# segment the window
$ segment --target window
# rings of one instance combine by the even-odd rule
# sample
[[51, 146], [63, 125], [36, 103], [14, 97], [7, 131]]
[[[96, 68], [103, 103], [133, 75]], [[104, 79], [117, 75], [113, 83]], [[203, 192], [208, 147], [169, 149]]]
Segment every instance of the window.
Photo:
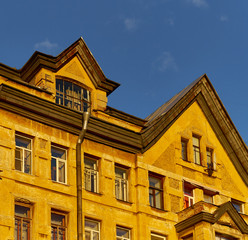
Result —
[[194, 199], [193, 188], [192, 188], [188, 186], [186, 185], [188, 184], [184, 184], [184, 208], [186, 208], [192, 206], [194, 203]]
[[32, 140], [29, 138], [18, 135], [15, 135], [15, 141], [16, 145], [15, 154], [15, 169], [21, 171], [25, 173], [31, 174], [31, 170], [32, 154]]
[[198, 136], [194, 135], [193, 138], [193, 153], [194, 163], [201, 165], [199, 164], [201, 164], [200, 153], [200, 138]]
[[155, 175], [150, 173], [149, 176], [149, 198], [150, 206], [161, 209], [163, 209], [163, 190], [162, 177], [160, 176]]
[[232, 237], [225, 234], [216, 233], [215, 238], [217, 240], [237, 240], [237, 238]]
[[84, 162], [84, 174], [85, 186], [85, 190], [87, 190], [93, 192], [98, 192], [98, 160], [90, 158], [86, 156], [85, 155]]
[[66, 157], [67, 153], [64, 149], [53, 146], [51, 148], [51, 156], [52, 154], [51, 163], [51, 179], [54, 181], [62, 183], [66, 183], [67, 167]]
[[128, 193], [127, 195], [128, 190], [128, 186], [127, 171], [128, 171], [127, 169], [116, 166], [115, 167], [115, 190], [116, 198], [120, 200], [127, 201], [128, 201]]
[[208, 169], [213, 169], [213, 149], [212, 149], [208, 147], [206, 148], [207, 160], [207, 165]]
[[233, 199], [232, 198], [231, 202], [234, 207], [239, 213], [243, 213], [243, 203], [237, 200]]
[[52, 211], [51, 214], [51, 240], [66, 240], [66, 215], [59, 212]]
[[67, 107], [78, 111], [87, 111], [90, 105], [90, 102], [89, 91], [75, 84], [74, 83], [59, 79], [56, 79], [56, 103]]
[[29, 205], [23, 205], [15, 204], [15, 228], [14, 239], [17, 240], [30, 240], [31, 238], [31, 219], [32, 221], [31, 209]]
[[132, 239], [130, 237], [130, 230], [125, 228], [120, 227], [116, 227], [116, 240], [128, 240]]
[[184, 161], [188, 161], [188, 153], [187, 152], [188, 140], [184, 139], [181, 139], [181, 154], [182, 158]]
[[166, 237], [164, 236], [153, 233], [151, 233], [151, 240], [166, 240]]
[[100, 240], [100, 223], [98, 221], [87, 219], [85, 219], [85, 240]]

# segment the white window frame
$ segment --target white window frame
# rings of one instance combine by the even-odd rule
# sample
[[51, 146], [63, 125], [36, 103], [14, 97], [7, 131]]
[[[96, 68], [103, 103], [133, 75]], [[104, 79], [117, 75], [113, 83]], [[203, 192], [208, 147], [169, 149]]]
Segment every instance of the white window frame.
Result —
[[[115, 193], [116, 199], [126, 201], [130, 200], [128, 198], [128, 193], [129, 189], [128, 184], [128, 169], [119, 166], [115, 166], [115, 171], [116, 169], [117, 168], [123, 170], [125, 173], [123, 178], [117, 177], [115, 173]], [[119, 188], [116, 187], [119, 185]], [[119, 191], [117, 190], [118, 188], [119, 190]]]
[[151, 233], [151, 240], [153, 236], [154, 237], [158, 238], [158, 237], [162, 239], [160, 240], [166, 240], [166, 236], [161, 235], [153, 233]]
[[[99, 160], [86, 156], [84, 156], [84, 158], [95, 162], [93, 169], [89, 168], [87, 168], [84, 164], [84, 184], [85, 190], [92, 192], [99, 193], [99, 175], [98, 162]], [[93, 192], [92, 190], [91, 185], [92, 177], [94, 182], [94, 187]], [[90, 182], [85, 183], [88, 179]], [[88, 186], [90, 187], [87, 187]]]
[[[118, 226], [116, 226], [116, 240], [131, 240], [131, 233], [130, 229]], [[127, 237], [117, 236], [117, 229], [120, 229], [128, 232], [128, 236], [129, 235], [127, 239]]]
[[[32, 174], [32, 151], [33, 145], [32, 147], [33, 143], [32, 138], [26, 137], [22, 135], [18, 134], [15, 134], [15, 138], [17, 137], [19, 138], [26, 139], [30, 141], [30, 149], [15, 145], [15, 150], [19, 149], [22, 153], [22, 159], [17, 159], [21, 162], [22, 162], [21, 166], [21, 170], [17, 169], [16, 168], [16, 152], [15, 155], [15, 169], [24, 173], [31, 174]], [[23, 153], [28, 152], [30, 153], [30, 168], [29, 172], [25, 172], [25, 154]]]
[[[63, 148], [55, 146], [56, 145], [52, 145], [51, 148], [51, 162], [53, 157], [56, 161], [56, 180], [52, 180], [59, 183], [67, 184], [67, 150]], [[59, 162], [60, 162], [64, 163], [65, 169], [65, 182], [61, 181], [59, 181], [59, 175], [60, 177], [59, 170]], [[65, 152], [65, 159], [62, 159], [58, 157], [54, 157], [52, 154], [52, 149], [55, 148], [61, 150]], [[52, 172], [52, 169], [51, 170]]]
[[[188, 207], [192, 206], [194, 203], [194, 190], [192, 187], [192, 194], [193, 196], [188, 195], [185, 191], [185, 186], [184, 188], [184, 202], [186, 198], [187, 200], [188, 198], [189, 206]], [[186, 188], [191, 189], [190, 187], [186, 187]]]
[[93, 230], [95, 229], [87, 228], [85, 225], [85, 232], [89, 232], [90, 234], [90, 240], [94, 240], [93, 237], [93, 233], [98, 233], [99, 237], [99, 239], [96, 240], [100, 240], [101, 236], [100, 238], [100, 222], [99, 221], [86, 218], [85, 217], [85, 222], [87, 221], [97, 223], [98, 227], [98, 230]]

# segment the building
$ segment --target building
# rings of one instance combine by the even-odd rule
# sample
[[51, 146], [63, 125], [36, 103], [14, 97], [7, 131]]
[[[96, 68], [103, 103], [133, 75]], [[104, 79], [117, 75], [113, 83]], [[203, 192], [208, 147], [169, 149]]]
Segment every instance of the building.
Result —
[[[248, 239], [248, 149], [236, 129], [206, 74], [200, 77], [145, 119], [141, 119], [107, 106], [108, 97], [120, 84], [107, 79], [81, 37], [80, 39], [55, 57], [36, 51], [20, 71], [0, 63], [0, 170], [1, 207], [0, 214], [0, 240], [56, 239], [77, 240], [77, 223], [82, 221], [81, 232], [84, 240], [146, 240], [171, 240]], [[82, 145], [78, 141], [84, 121], [83, 112], [89, 110], [90, 116], [85, 136], [81, 135]], [[77, 180], [76, 176], [80, 176], [80, 157], [82, 166], [82, 177]], [[78, 208], [82, 191], [82, 211]], [[77, 188], [81, 178], [83, 188]]]

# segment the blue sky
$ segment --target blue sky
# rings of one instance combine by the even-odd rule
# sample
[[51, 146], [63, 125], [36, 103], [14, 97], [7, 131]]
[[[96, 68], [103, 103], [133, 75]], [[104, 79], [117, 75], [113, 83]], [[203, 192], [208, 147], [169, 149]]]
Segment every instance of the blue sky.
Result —
[[242, 0], [104, 0], [89, 1], [75, 0], [48, 0], [10, 0], [1, 2], [0, 17], [0, 62], [12, 67], [21, 68], [36, 50], [56, 56], [75, 41], [82, 36], [107, 77], [122, 84], [117, 90], [110, 95], [108, 105], [136, 116], [144, 118], [169, 99], [201, 75], [206, 72], [244, 141], [248, 144], [247, 124], [248, 120], [248, 109], [247, 92], [248, 84], [246, 70], [248, 66], [248, 0]]

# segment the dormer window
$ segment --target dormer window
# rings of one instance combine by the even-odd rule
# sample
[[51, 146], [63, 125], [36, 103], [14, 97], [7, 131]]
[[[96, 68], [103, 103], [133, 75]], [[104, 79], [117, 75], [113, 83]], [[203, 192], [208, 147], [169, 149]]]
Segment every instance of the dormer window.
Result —
[[90, 100], [89, 91], [71, 82], [59, 79], [56, 79], [56, 102], [57, 104], [65, 106], [74, 110], [81, 111], [85, 112], [90, 106]]

